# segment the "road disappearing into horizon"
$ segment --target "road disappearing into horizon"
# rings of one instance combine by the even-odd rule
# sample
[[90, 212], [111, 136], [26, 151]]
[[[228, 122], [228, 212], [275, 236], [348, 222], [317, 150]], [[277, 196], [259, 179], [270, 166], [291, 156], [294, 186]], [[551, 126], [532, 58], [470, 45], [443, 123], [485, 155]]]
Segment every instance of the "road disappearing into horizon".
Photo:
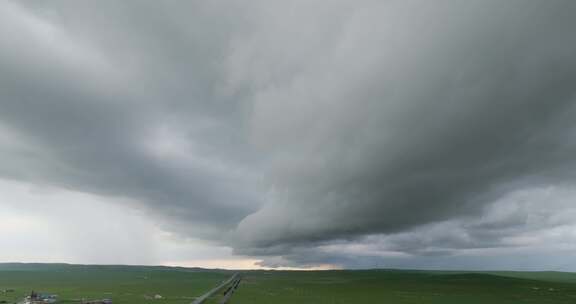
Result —
[[230, 278], [219, 285], [210, 290], [194, 300], [191, 304], [200, 304], [204, 303], [204, 301], [223, 288], [227, 285], [232, 283], [233, 282], [238, 278], [239, 274], [235, 272]]

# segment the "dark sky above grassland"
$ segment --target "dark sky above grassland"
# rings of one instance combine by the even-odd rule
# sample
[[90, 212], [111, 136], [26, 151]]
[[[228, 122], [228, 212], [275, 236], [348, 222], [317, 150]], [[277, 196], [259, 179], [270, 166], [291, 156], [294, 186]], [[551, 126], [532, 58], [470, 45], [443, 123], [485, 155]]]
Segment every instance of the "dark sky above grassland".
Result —
[[[230, 1], [142, 1], [4, 1], [0, 6], [0, 245], [12, 249], [0, 255], [0, 260], [26, 261], [39, 259], [21, 243], [39, 243], [50, 252], [48, 260], [93, 263], [212, 263], [216, 259], [239, 262], [254, 261], [264, 267], [352, 267], [487, 268], [576, 270], [576, 189], [576, 0], [502, 0]], [[115, 253], [95, 253], [102, 244], [115, 248]]]

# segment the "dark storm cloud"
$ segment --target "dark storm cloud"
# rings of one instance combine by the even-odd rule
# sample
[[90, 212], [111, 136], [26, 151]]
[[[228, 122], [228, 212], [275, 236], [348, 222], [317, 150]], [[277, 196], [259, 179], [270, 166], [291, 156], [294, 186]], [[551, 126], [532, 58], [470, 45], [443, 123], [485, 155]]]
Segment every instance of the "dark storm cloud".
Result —
[[359, 12], [348, 25], [350, 33], [322, 67], [328, 70], [311, 72], [285, 86], [276, 86], [261, 94], [261, 113], [256, 113], [262, 143], [279, 155], [271, 165], [271, 183], [279, 189], [272, 202], [242, 222], [238, 228], [248, 240], [265, 247], [277, 243], [308, 240], [324, 240], [332, 237], [384, 232], [395, 232], [426, 223], [477, 212], [487, 203], [514, 189], [571, 180], [573, 169], [576, 62], [574, 56], [576, 41], [570, 38], [573, 25], [574, 4], [570, 2], [479, 2], [469, 3], [443, 2], [439, 5], [410, 1], [383, 4], [378, 10]]
[[[269, 267], [294, 267], [302, 264], [311, 267], [327, 264], [351, 268], [397, 267], [409, 268], [490, 269], [502, 268], [515, 269], [552, 269], [575, 270], [576, 265], [571, 258], [576, 238], [574, 218], [576, 214], [576, 207], [573, 203], [574, 189], [550, 187], [512, 193], [485, 207], [481, 216], [465, 216], [422, 226], [395, 234], [385, 235], [380, 234], [357, 238], [352, 242], [345, 240], [325, 241], [314, 246], [303, 244], [292, 246], [285, 244], [265, 248], [251, 249], [241, 253], [262, 257], [261, 265]], [[514, 260], [518, 255], [524, 258]]]
[[[172, 65], [174, 50], [183, 51], [180, 45], [165, 45], [162, 49], [133, 54], [135, 63], [125, 62], [121, 37], [110, 37], [107, 32], [97, 33], [104, 38], [117, 40], [99, 42], [99, 36], [80, 37], [79, 28], [63, 29], [58, 25], [81, 20], [68, 20], [55, 8], [46, 8], [46, 14], [55, 14], [55, 21], [38, 17], [15, 5], [7, 3], [6, 7], [2, 41], [3, 55], [0, 59], [3, 67], [1, 87], [0, 118], [3, 124], [23, 135], [30, 144], [29, 150], [43, 161], [13, 168], [7, 161], [6, 173], [21, 179], [52, 184], [81, 191], [131, 198], [144, 203], [160, 214], [214, 227], [218, 230], [226, 229], [250, 212], [256, 195], [244, 190], [252, 179], [252, 175], [225, 171], [221, 167], [242, 171], [243, 164], [236, 164], [236, 159], [241, 159], [242, 146], [236, 145], [227, 153], [226, 146], [235, 136], [235, 122], [223, 118], [216, 106], [210, 105], [210, 88], [193, 88], [210, 75], [202, 75], [200, 65], [193, 62], [172, 71], [176, 74], [164, 83], [157, 83], [155, 77], [163, 72], [156, 69]], [[193, 142], [193, 148], [199, 151], [184, 165], [157, 158], [149, 151], [155, 149], [159, 141], [173, 141], [170, 136]], [[134, 45], [126, 46], [133, 52], [146, 46], [146, 41], [138, 41], [138, 31], [133, 32], [128, 28], [119, 28], [115, 35], [136, 36]], [[104, 4], [101, 9], [86, 12], [95, 15], [94, 19], [81, 19], [86, 23], [102, 21], [108, 11]], [[219, 168], [203, 160], [206, 154], [225, 154]], [[142, 61], [151, 60], [145, 75], [131, 69]], [[131, 15], [124, 11], [110, 21], [120, 22]], [[176, 112], [169, 107], [180, 105], [184, 113]], [[210, 146], [223, 146], [216, 152], [209, 150]], [[187, 89], [183, 79], [194, 85]], [[164, 37], [159, 33], [150, 33], [154, 37]], [[140, 8], [146, 13], [150, 13], [143, 4]], [[185, 149], [189, 146], [179, 146], [175, 149]], [[191, 67], [200, 67], [192, 72]]]
[[[512, 216], [489, 222], [475, 221], [473, 226], [460, 221], [485, 215], [490, 206], [510, 193], [553, 185], [571, 185], [574, 171], [576, 108], [576, 40], [572, 37], [576, 22], [576, 3], [572, 1], [292, 1], [286, 2], [152, 1], [76, 3], [72, 1], [5, 3], [0, 14], [0, 154], [3, 160], [0, 171], [4, 178], [52, 185], [107, 196], [126, 197], [161, 221], [166, 228], [188, 236], [215, 240], [234, 247], [239, 254], [282, 257], [284, 263], [307, 265], [327, 263], [350, 265], [354, 262], [334, 254], [312, 254], [335, 241], [362, 245], [365, 235], [384, 235], [373, 250], [422, 255], [451, 254], [460, 249], [516, 246], [501, 237], [519, 235], [537, 225]], [[417, 229], [444, 222], [426, 235]], [[568, 209], [566, 204], [558, 204], [552, 214]]]

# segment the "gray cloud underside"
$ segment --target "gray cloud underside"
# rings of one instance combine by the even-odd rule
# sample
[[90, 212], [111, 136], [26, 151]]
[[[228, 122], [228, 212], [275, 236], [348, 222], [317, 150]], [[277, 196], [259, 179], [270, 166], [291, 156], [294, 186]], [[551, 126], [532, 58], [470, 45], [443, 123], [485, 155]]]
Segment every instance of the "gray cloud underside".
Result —
[[[6, 2], [0, 12], [0, 173], [3, 178], [57, 186], [104, 196], [125, 197], [170, 229], [186, 236], [204, 238], [234, 247], [239, 254], [281, 256], [304, 265], [332, 261], [328, 257], [309, 262], [301, 259], [329, 242], [361, 242], [367, 235], [387, 235], [377, 250], [427, 255], [431, 240], [441, 245], [443, 240], [417, 232], [419, 227], [447, 222], [438, 234], [459, 229], [476, 236], [454, 241], [437, 251], [476, 247], [514, 246], [500, 241], [503, 234], [516, 235], [531, 229], [531, 224], [510, 217], [490, 229], [503, 233], [488, 234], [485, 222], [470, 226], [463, 219], [481, 217], [496, 202], [511, 193], [550, 186], [571, 187], [575, 163], [576, 84], [576, 2], [572, 1], [406, 1], [193, 1], [188, 3], [145, 1], [77, 3], [70, 1], [16, 3]], [[553, 213], [566, 211], [570, 204], [557, 204]], [[541, 210], [545, 206], [535, 203], [531, 210]]]

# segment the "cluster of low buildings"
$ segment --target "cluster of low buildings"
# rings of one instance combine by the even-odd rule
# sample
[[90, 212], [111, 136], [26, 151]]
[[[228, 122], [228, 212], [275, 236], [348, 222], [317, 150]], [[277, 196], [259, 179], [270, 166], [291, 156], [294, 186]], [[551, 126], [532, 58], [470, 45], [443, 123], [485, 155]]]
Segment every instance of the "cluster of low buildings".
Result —
[[24, 304], [49, 304], [57, 302], [57, 300], [58, 296], [53, 294], [39, 293], [32, 291], [30, 295], [26, 296], [24, 300]]
[[[36, 292], [32, 291], [30, 295], [26, 296], [22, 304], [51, 304], [56, 303], [58, 299], [58, 295], [53, 294], [41, 293]], [[80, 300], [81, 304], [113, 304], [112, 299], [99, 299], [97, 300]]]

